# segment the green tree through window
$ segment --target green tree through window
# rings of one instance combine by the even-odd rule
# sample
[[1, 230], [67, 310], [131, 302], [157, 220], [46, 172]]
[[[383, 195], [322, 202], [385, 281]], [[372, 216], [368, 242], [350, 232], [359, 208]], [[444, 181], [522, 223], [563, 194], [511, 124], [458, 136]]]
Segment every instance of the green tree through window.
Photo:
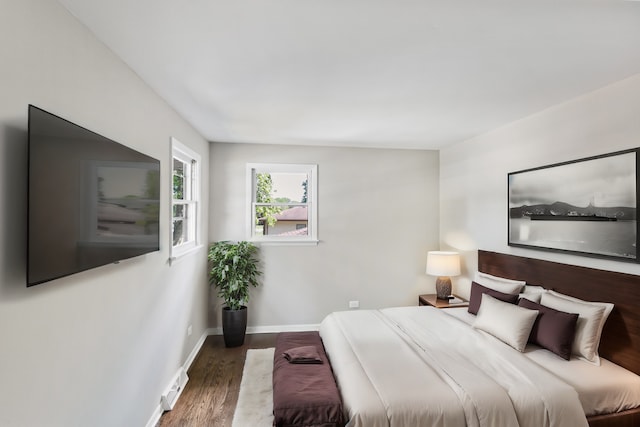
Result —
[[[256, 203], [274, 203], [275, 201], [272, 195], [273, 185], [271, 175], [267, 173], [258, 173], [256, 176]], [[256, 206], [256, 225], [260, 221], [265, 221], [269, 226], [273, 226], [277, 223], [276, 215], [282, 212], [282, 208], [278, 206]]]

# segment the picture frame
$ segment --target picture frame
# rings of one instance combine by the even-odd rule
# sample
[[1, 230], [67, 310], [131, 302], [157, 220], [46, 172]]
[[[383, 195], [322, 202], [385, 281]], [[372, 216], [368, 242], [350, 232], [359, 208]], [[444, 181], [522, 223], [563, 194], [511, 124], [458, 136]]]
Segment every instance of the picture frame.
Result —
[[508, 246], [564, 252], [587, 256], [639, 263], [637, 247], [639, 233], [637, 215], [640, 186], [638, 180], [638, 156], [640, 148], [622, 151], [508, 173]]

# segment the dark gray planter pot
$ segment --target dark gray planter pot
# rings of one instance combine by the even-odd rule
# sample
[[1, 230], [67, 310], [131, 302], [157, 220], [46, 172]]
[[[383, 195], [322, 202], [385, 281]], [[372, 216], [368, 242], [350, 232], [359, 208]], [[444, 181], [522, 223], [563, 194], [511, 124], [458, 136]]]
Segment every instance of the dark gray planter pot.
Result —
[[243, 306], [238, 310], [232, 310], [227, 307], [224, 307], [222, 313], [222, 321], [224, 341], [226, 347], [235, 347], [243, 345], [245, 337], [247, 322], [247, 306]]

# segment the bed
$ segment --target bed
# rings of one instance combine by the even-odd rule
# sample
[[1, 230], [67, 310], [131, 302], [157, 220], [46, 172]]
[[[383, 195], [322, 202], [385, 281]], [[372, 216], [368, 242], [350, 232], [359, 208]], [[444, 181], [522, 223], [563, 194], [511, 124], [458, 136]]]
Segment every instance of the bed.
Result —
[[[513, 344], [470, 325], [479, 320], [495, 319], [488, 307], [511, 310], [506, 304], [484, 295], [477, 317], [460, 308], [441, 310], [431, 307], [407, 307], [332, 313], [321, 323], [320, 332], [342, 396], [346, 418], [350, 427], [398, 427], [422, 425], [450, 427], [465, 426], [566, 426], [615, 427], [640, 425], [640, 300], [640, 277], [484, 251], [478, 251], [478, 271], [499, 277], [526, 281], [528, 287], [543, 286], [569, 298], [574, 297], [586, 301], [604, 301], [614, 304], [603, 329], [599, 349], [600, 363], [586, 362], [571, 356], [571, 360], [565, 360], [545, 349], [529, 344]], [[528, 311], [519, 309], [518, 315]]]

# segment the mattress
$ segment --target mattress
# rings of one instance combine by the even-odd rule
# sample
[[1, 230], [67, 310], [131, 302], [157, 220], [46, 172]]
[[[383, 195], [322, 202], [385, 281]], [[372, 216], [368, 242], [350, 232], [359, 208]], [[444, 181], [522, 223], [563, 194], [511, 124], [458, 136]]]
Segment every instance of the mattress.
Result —
[[[574, 388], [577, 392], [584, 411], [587, 416], [613, 413], [640, 407], [640, 376], [601, 357], [600, 367], [575, 358], [567, 361], [546, 350], [533, 345], [528, 345], [523, 354]], [[453, 308], [442, 311], [468, 324], [472, 324], [476, 317], [469, 313], [466, 308]]]

